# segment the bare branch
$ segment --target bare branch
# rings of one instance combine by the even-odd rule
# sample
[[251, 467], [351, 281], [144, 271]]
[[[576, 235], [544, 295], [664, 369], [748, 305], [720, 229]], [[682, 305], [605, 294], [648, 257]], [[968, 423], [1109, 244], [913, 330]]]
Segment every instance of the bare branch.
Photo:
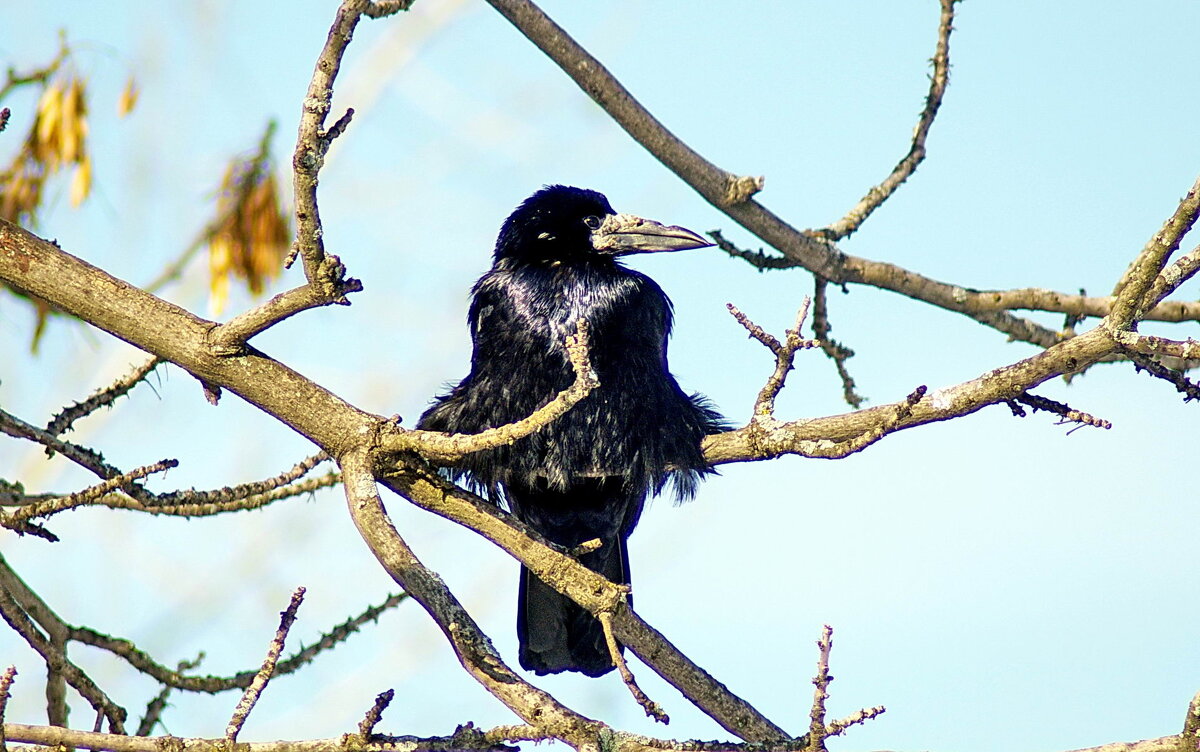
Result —
[[774, 418], [775, 400], [785, 384], [787, 375], [793, 367], [795, 353], [799, 350], [820, 347], [819, 341], [800, 338], [800, 330], [807, 315], [811, 300], [805, 297], [797, 314], [795, 326], [785, 331], [784, 343], [781, 343], [748, 318], [732, 304], [726, 304], [729, 311], [750, 333], [753, 338], [759, 341], [774, 353], [777, 366], [756, 398], [752, 421]]
[[[1167, 307], [1177, 307], [1187, 314], [1200, 307], [1200, 302], [1188, 303], [1162, 303], [1163, 299], [1177, 289], [1181, 284], [1190, 279], [1200, 270], [1200, 245], [1178, 259], [1160, 273], [1149, 290], [1141, 310], [1150, 307], [1149, 311], [1139, 317], [1143, 320], [1160, 320], [1154, 314]], [[1179, 320], [1195, 320], [1195, 314], [1185, 319]]]
[[[344, 266], [339, 274], [334, 274], [339, 281], [333, 295], [307, 284], [279, 294], [264, 303], [241, 314], [228, 322], [213, 329], [211, 333], [211, 341], [214, 352], [219, 355], [230, 356], [242, 353], [246, 342], [252, 337], [292, 316], [309, 309], [335, 304], [348, 305], [347, 294], [362, 291], [363, 286], [360, 280], [352, 278], [344, 278]], [[335, 256], [329, 256], [325, 258], [340, 265]]]
[[[167, 749], [179, 752], [229, 752], [226, 738], [183, 738], [171, 736], [148, 737], [98, 733], [57, 727], [7, 724], [4, 730], [10, 741], [34, 744], [44, 747], [72, 747], [119, 752], [162, 752]], [[426, 737], [406, 736], [385, 737], [376, 735], [371, 741], [352, 747], [359, 752], [457, 752], [464, 750], [513, 752], [502, 744], [506, 741], [541, 740], [549, 738], [528, 726], [506, 726], [482, 731], [471, 728], [451, 736]], [[345, 736], [331, 738], [294, 741], [239, 742], [235, 748], [240, 752], [347, 752], [347, 742]]]
[[115, 703], [80, 669], [67, 658], [61, 649], [57, 648], [53, 640], [41, 634], [28, 616], [6, 588], [0, 588], [0, 616], [45, 660], [48, 671], [56, 672], [108, 721], [110, 730], [118, 734], [124, 734], [124, 721], [127, 712]]
[[[155, 727], [161, 720], [161, 716], [167, 705], [167, 699], [174, 688], [166, 684], [160, 691], [147, 705], [146, 711], [139, 723], [136, 733], [137, 736], [149, 736], [153, 731]], [[182, 672], [196, 668], [204, 657], [202, 652], [196, 659], [179, 661], [175, 671]]]
[[1105, 429], [1111, 429], [1112, 425], [1109, 421], [1095, 417], [1087, 413], [1075, 410], [1064, 404], [1026, 392], [1015, 397], [1010, 405], [1013, 409], [1014, 414], [1020, 417], [1024, 417], [1024, 412], [1015, 403], [1022, 403], [1029, 406], [1036, 411], [1046, 411], [1060, 416], [1064, 422], [1072, 422]]
[[180, 491], [156, 495], [156, 501], [160, 504], [207, 504], [229, 502], [275, 491], [302, 477], [320, 464], [330, 459], [326, 452], [319, 452], [301, 460], [291, 468], [271, 478], [210, 491]]
[[226, 728], [225, 737], [230, 746], [233, 745], [246, 719], [274, 674], [277, 663], [287, 637], [305, 594], [305, 588], [299, 587], [292, 595], [288, 607], [282, 612], [279, 626], [269, 648], [262, 666], [246, 689], [238, 703]]
[[829, 673], [829, 658], [832, 647], [832, 627], [824, 624], [820, 638], [816, 643], [819, 649], [819, 656], [817, 666], [817, 673], [812, 682], [815, 688], [810, 714], [809, 742], [807, 749], [811, 752], [825, 752], [826, 723], [825, 719], [829, 685], [833, 679]]
[[[0, 431], [14, 437], [33, 441], [46, 447], [48, 451], [58, 453], [105, 480], [122, 477], [124, 473], [105, 462], [103, 456], [95, 451], [60, 439], [46, 431], [39, 429], [0, 409]], [[147, 492], [135, 483], [125, 481], [121, 488], [131, 495], [138, 498], [148, 498]]]
[[643, 709], [648, 716], [660, 723], [669, 724], [669, 717], [659, 704], [651, 700], [638, 685], [624, 658], [622, 651], [614, 635], [612, 625], [612, 614], [608, 612], [602, 612], [596, 616], [601, 624], [607, 647], [611, 658], [619, 673], [622, 680], [633, 696], [635, 700]]
[[385, 570], [424, 607], [446, 636], [461, 663], [468, 673], [521, 718], [541, 730], [578, 748], [591, 743], [604, 726], [571, 710], [557, 701], [554, 697], [527, 683], [504, 663], [489, 640], [440, 579], [423, 566], [388, 520], [377, 491], [371, 465], [366, 452], [357, 451], [340, 458], [349, 509], [359, 533]]
[[1167, 381], [1175, 386], [1176, 390], [1184, 395], [1185, 402], [1195, 399], [1200, 401], [1200, 385], [1189, 380], [1183, 373], [1167, 367], [1153, 358], [1134, 353], [1129, 356], [1135, 366], [1136, 371], [1145, 371], [1154, 377]]
[[845, 718], [828, 723], [825, 728], [826, 738], [843, 734], [846, 730], [855, 725], [859, 725], [873, 719], [886, 712], [885, 706], [873, 706], [875, 707], [861, 709], [850, 715]]
[[543, 581], [594, 614], [611, 612], [615, 637], [663, 678], [677, 688], [686, 698], [732, 733], [747, 741], [776, 744], [791, 739], [789, 735], [681, 652], [664, 636], [626, 606], [624, 590], [583, 566], [553, 546], [510, 514], [441, 478], [433, 469], [410, 465], [389, 472], [382, 480], [390, 488], [420, 507], [470, 528], [499, 546], [527, 567]]
[[1112, 352], [1116, 346], [1105, 327], [1098, 328], [1062, 342], [1029, 358], [985, 373], [965, 383], [932, 391], [927, 398], [871, 408], [845, 414], [775, 425], [766, 431], [753, 424], [744, 428], [707, 437], [704, 443], [705, 457], [714, 463], [778, 456], [785, 453], [810, 454], [811, 442], [821, 449], [843, 442], [860, 440], [884, 429], [888, 432], [969, 414], [987, 405], [1007, 401], [1017, 394], [1027, 391], [1051, 378], [1077, 372]]
[[178, 466], [178, 460], [165, 459], [156, 463], [138, 468], [110, 479], [79, 492], [23, 506], [10, 514], [0, 508], [0, 527], [6, 527], [19, 533], [26, 532], [27, 521], [39, 517], [47, 517], [56, 513], [81, 506], [99, 504], [102, 498], [118, 488], [122, 488], [134, 481], [155, 473], [162, 472]]
[[7, 752], [4, 729], [5, 721], [5, 712], [11, 686], [17, 673], [15, 665], [9, 665], [5, 671], [0, 676], [0, 752]]
[[856, 385], [846, 365], [846, 361], [855, 355], [854, 351], [842, 345], [830, 336], [832, 326], [829, 321], [827, 295], [828, 281], [814, 275], [813, 316], [813, 332], [822, 349], [828, 357], [834, 361], [836, 369], [843, 386], [843, 399], [853, 408], [860, 408], [864, 400], [856, 391]]
[[948, 83], [949, 71], [949, 38], [953, 29], [954, 5], [960, 0], [940, 0], [941, 8], [936, 49], [932, 61], [934, 70], [930, 78], [930, 86], [923, 109], [913, 135], [910, 150], [881, 184], [872, 188], [844, 218], [816, 232], [831, 240], [841, 240], [859, 229], [864, 221], [896, 191], [915, 171], [926, 155], [925, 141], [939, 109]]
[[[317, 204], [317, 178], [332, 139], [329, 132], [323, 131], [325, 122], [331, 108], [333, 83], [339, 71], [343, 55], [361, 16], [371, 5], [370, 0], [342, 0], [314, 69], [304, 101], [293, 159], [295, 215], [297, 223], [295, 244], [284, 266], [289, 266], [298, 253], [303, 262], [306, 278], [318, 291], [332, 299], [340, 294], [339, 277], [329, 277], [326, 262], [322, 227]], [[332, 130], [334, 137], [344, 129], [345, 124], [340, 123]]]
[[381, 439], [384, 452], [395, 453], [416, 451], [430, 461], [450, 466], [467, 454], [506, 445], [531, 434], [560, 417], [599, 386], [599, 381], [590, 364], [588, 328], [586, 321], [580, 320], [577, 326], [577, 333], [566, 340], [566, 347], [570, 363], [575, 374], [575, 381], [546, 404], [528, 417], [510, 424], [489, 429], [476, 434], [444, 434], [440, 432], [419, 430], [401, 430], [393, 424], [391, 433]]
[[1132, 263], [1114, 289], [1115, 302], [1112, 311], [1104, 318], [1104, 325], [1114, 331], [1127, 330], [1134, 326], [1141, 309], [1152, 307], [1155, 301], [1148, 295], [1170, 257], [1179, 246], [1183, 237], [1192, 227], [1200, 214], [1200, 178], [1198, 178], [1172, 215], [1149, 241]]
[[55, 436], [59, 436], [71, 429], [75, 421], [90, 414], [100, 408], [112, 405], [116, 399], [126, 394], [135, 386], [146, 378], [163, 361], [157, 357], [151, 357], [141, 365], [135, 366], [129, 374], [118, 379], [108, 386], [98, 391], [84, 401], [76, 403], [64, 409], [55, 416], [46, 427], [46, 432]]
[[359, 733], [364, 741], [370, 741], [374, 734], [374, 728], [379, 722], [384, 711], [393, 699], [395, 694], [393, 689], [389, 689], [377, 696], [373, 704], [358, 727]]
[[[131, 666], [166, 686], [186, 691], [213, 693], [249, 687], [259, 670], [245, 671], [227, 677], [209, 676], [189, 676], [182, 673], [193, 666], [184, 663], [182, 668], [172, 670], [158, 663], [129, 640], [109, 636], [85, 627], [68, 627], [70, 639], [108, 651], [126, 660]], [[395, 607], [408, 598], [406, 593], [388, 596], [381, 604], [367, 608], [364, 612], [336, 626], [321, 636], [319, 640], [277, 663], [273, 676], [287, 675], [310, 663], [317, 655], [334, 647], [344, 641], [366, 623], [376, 621], [383, 612]]]
[[1150, 335], [1141, 335], [1127, 331], [1116, 331], [1113, 338], [1127, 350], [1143, 355], [1158, 357], [1166, 356], [1190, 360], [1200, 359], [1200, 341], [1189, 338], [1181, 341]]

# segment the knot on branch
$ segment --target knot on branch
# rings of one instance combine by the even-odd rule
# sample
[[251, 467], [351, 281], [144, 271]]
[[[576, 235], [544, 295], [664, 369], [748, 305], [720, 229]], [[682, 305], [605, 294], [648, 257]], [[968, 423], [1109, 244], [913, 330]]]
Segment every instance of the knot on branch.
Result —
[[321, 297], [338, 305], [349, 305], [347, 294], [361, 291], [363, 287], [360, 280], [346, 277], [346, 268], [337, 255], [329, 254], [323, 257], [318, 266], [312, 282]]
[[726, 177], [726, 184], [723, 202], [725, 206], [732, 206], [746, 202], [755, 194], [762, 190], [765, 186], [765, 176], [754, 177], [750, 176], [736, 176], [731, 174]]

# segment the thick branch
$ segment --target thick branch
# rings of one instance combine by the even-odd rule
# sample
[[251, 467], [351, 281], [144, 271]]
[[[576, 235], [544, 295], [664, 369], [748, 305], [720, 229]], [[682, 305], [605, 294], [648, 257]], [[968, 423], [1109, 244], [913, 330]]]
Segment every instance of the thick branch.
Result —
[[[504, 741], [519, 741], [529, 738], [528, 727], [502, 727], [497, 734], [490, 731], [435, 737], [400, 736], [396, 737], [373, 736], [369, 741], [355, 740], [349, 745], [345, 736], [323, 739], [262, 742], [239, 742], [235, 748], [238, 752], [457, 752], [461, 750], [494, 750]], [[230, 748], [225, 738], [197, 738], [129, 736], [91, 732], [64, 728], [18, 724], [5, 724], [4, 731], [10, 741], [34, 744], [50, 748], [73, 747], [120, 752], [229, 752]]]
[[542, 580], [593, 613], [612, 612], [613, 632], [621, 642], [692, 702], [730, 732], [751, 742], [777, 742], [788, 739], [789, 735], [679, 651], [666, 638], [627, 607], [623, 590], [545, 543], [543, 539], [509, 514], [444, 480], [431, 470], [405, 466], [399, 472], [391, 471], [381, 480], [390, 488], [420, 507], [470, 528], [499, 546], [531, 570]]
[[529, 684], [505, 664], [488, 639], [446, 586], [418, 560], [387, 518], [376, 488], [373, 467], [366, 451], [355, 450], [340, 458], [349, 511], [361, 536], [384, 568], [402, 588], [422, 605], [442, 630], [465, 670], [491, 693], [525, 721], [570, 744], [577, 749], [594, 746], [603, 725], [573, 711], [560, 703], [552, 696]]
[[175, 363], [203, 381], [229, 390], [292, 427], [332, 455], [369, 434], [377, 418], [359, 410], [252, 347], [237, 357], [222, 357], [209, 347], [208, 331], [216, 325], [134, 287], [69, 254], [13, 224], [0, 220], [0, 279], [11, 282], [75, 316], [147, 352]]
[[45, 636], [41, 633], [7, 590], [0, 589], [0, 615], [45, 661], [48, 672], [57, 673], [101, 714], [108, 721], [110, 730], [123, 735], [126, 711], [111, 700], [95, 683], [91, 678], [65, 656], [54, 638]]
[[870, 408], [840, 415], [775, 424], [768, 431], [758, 430], [754, 424], [732, 431], [707, 437], [704, 442], [705, 457], [715, 464], [771, 458], [790, 453], [820, 456], [820, 449], [868, 434], [885, 423], [892, 422], [891, 430], [899, 430], [967, 415], [984, 407], [1011, 399], [1054, 377], [1077, 372], [1115, 349], [1115, 342], [1102, 327], [1097, 328], [1009, 366], [993, 370], [963, 384], [934, 390], [905, 409], [907, 401]]
[[[798, 265], [835, 284], [863, 284], [888, 290], [965, 315], [1014, 339], [1047, 348], [1061, 339], [1056, 332], [987, 304], [987, 294], [934, 280], [897, 266], [844, 254], [818, 230], [800, 232], [744, 193], [729, 190], [738, 178], [712, 164], [674, 136], [625, 89], [601, 64], [529, 0], [488, 0], [491, 4], [552, 60], [640, 144], [713, 205], [780, 252], [794, 265]], [[940, 104], [939, 57], [946, 55], [953, 2], [942, 0], [942, 11], [932, 93], [935, 105]], [[1155, 314], [1154, 318], [1187, 315], [1192, 318], [1200, 307], [1193, 305], [1186, 308], [1172, 307]], [[901, 183], [908, 175], [903, 160], [892, 176]], [[922, 117], [919, 127], [932, 122], [932, 114]], [[1091, 308], [1088, 315], [1104, 315], [1099, 308]]]
[[[1183, 236], [1192, 228], [1200, 214], [1200, 178], [1198, 178], [1172, 215], [1146, 245], [1132, 263], [1115, 290], [1116, 302], [1111, 312], [1105, 319], [1105, 324], [1116, 330], [1135, 328], [1141, 309], [1152, 307], [1156, 301], [1148, 294], [1152, 289], [1173, 252], [1178, 249]], [[1161, 289], [1161, 295], [1169, 291], [1165, 284]]]

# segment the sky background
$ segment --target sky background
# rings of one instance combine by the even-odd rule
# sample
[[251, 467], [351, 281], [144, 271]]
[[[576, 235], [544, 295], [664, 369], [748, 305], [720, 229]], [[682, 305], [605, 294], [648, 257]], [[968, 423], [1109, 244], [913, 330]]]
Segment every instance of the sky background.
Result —
[[[686, 507], [655, 502], [630, 543], [638, 611], [696, 661], [790, 732], [805, 729], [820, 625], [835, 626], [831, 717], [883, 703], [887, 714], [830, 745], [839, 750], [1060, 750], [1177, 733], [1200, 678], [1196, 475], [1197, 406], [1127, 366], [1099, 366], [1069, 384], [1052, 380], [1036, 391], [1113, 422], [1111, 431], [1062, 427], [1044, 413], [1016, 420], [1004, 406], [895, 435], [841, 462], [794, 459], [725, 466]], [[434, 394], [467, 371], [466, 291], [488, 265], [497, 227], [517, 203], [545, 183], [561, 182], [603, 190], [617, 209], [725, 236], [745, 248], [763, 245], [701, 199], [640, 148], [498, 14], [478, 0], [419, 0], [411, 13], [361, 24], [336, 86], [335, 114], [352, 105], [358, 113], [320, 174], [326, 244], [366, 286], [350, 306], [308, 312], [256, 338], [255, 345], [361, 408], [413, 422]], [[952, 82], [919, 172], [841, 248], [965, 287], [1107, 291], [1200, 172], [1200, 105], [1193, 94], [1200, 3], [970, 1], [961, 5], [951, 46]], [[937, 2], [554, 2], [542, 6], [680, 137], [725, 170], [767, 177], [760, 201], [799, 228], [837, 220], [904, 155], [928, 86]], [[65, 28], [91, 92], [95, 194], [80, 211], [69, 209], [65, 180], [51, 186], [39, 233], [133, 284], [147, 284], [206, 224], [226, 161], [254, 148], [269, 118], [279, 121], [273, 153], [288, 166], [303, 93], [337, 5], [331, 2], [7, 3], [0, 12], [0, 61], [25, 69], [50, 59]], [[288, 652], [395, 589], [358, 540], [337, 489], [251, 513], [189, 521], [85, 509], [52, 520], [60, 544], [0, 532], [0, 551], [66, 620], [129, 638], [167, 665], [206, 652], [202, 671], [222, 675], [258, 666], [292, 589], [309, 588]], [[439, 735], [468, 720], [485, 727], [517, 720], [462, 672], [424, 612], [409, 603], [298, 674], [272, 681], [240, 739], [333, 737], [352, 729], [380, 690], [398, 691], [380, 730]], [[152, 489], [208, 488], [274, 476], [313, 448], [231, 394], [211, 408], [193, 378], [170, 367], [71, 434], [125, 469], [173, 456], [182, 462]], [[789, 325], [812, 279], [800, 270], [763, 274], [713, 249], [633, 260], [674, 298], [677, 320], [670, 365], [685, 389], [706, 392], [734, 422], [743, 425], [772, 361], [723, 310], [730, 301], [773, 333]], [[900, 400], [918, 385], [950, 386], [1035, 353], [972, 321], [891, 294], [857, 287], [830, 294], [833, 336], [858, 353], [848, 366], [871, 405]], [[53, 320], [37, 356], [29, 354], [32, 313], [11, 295], [0, 295], [0, 405], [36, 425], [144, 359], [134, 349], [78, 324]], [[514, 667], [516, 563], [484, 541], [389, 495], [388, 509], [411, 546], [445, 578]], [[534, 678], [574, 708], [623, 729], [677, 738], [728, 736], [636, 661], [637, 678], [674, 719], [667, 729], [648, 722], [615, 676]], [[801, 356], [778, 407], [780, 418], [801, 418], [846, 412], [833, 364], [814, 351]], [[0, 438], [0, 478], [24, 480], [30, 491], [81, 489], [93, 480], [31, 446]], [[39, 659], [8, 631], [0, 632], [0, 663], [20, 668], [8, 720], [44, 722]], [[238, 697], [174, 695], [165, 726], [174, 735], [219, 736]], [[76, 646], [71, 655], [135, 717], [158, 689], [99, 652]], [[163, 297], [206, 316], [207, 270], [202, 258]], [[33, 97], [14, 95], [0, 156], [6, 162], [28, 126]], [[134, 114], [118, 121], [114, 103], [131, 72], [142, 92]], [[72, 725], [91, 728], [91, 710], [75, 701]], [[1142, 330], [1197, 337], [1194, 324]], [[235, 293], [225, 318], [254, 302]], [[293, 270], [273, 290], [302, 280]]]

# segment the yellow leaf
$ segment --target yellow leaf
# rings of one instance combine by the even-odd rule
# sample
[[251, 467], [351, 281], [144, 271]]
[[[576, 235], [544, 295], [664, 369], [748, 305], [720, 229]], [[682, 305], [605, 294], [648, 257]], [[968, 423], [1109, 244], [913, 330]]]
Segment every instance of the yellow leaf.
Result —
[[70, 201], [73, 208], [78, 208], [89, 194], [92, 174], [92, 163], [89, 155], [84, 154], [74, 172], [70, 187]]
[[83, 82], [77, 78], [71, 80], [64, 95], [61, 123], [59, 134], [59, 155], [64, 162], [78, 162], [83, 154], [83, 142], [87, 134], [85, 96]]
[[117, 110], [119, 117], [125, 117], [132, 111], [136, 104], [139, 93], [133, 76], [131, 75], [128, 80], [126, 85], [119, 98], [117, 105]]
[[232, 261], [233, 250], [227, 238], [221, 232], [212, 236], [209, 243], [210, 285], [210, 296], [209, 307], [213, 316], [219, 316], [223, 309], [228, 298], [229, 288], [229, 273]]
[[56, 151], [58, 140], [58, 131], [61, 126], [63, 104], [62, 89], [55, 83], [44, 90], [38, 104], [33, 133], [34, 150], [39, 159], [48, 162], [52, 161], [52, 156]]

